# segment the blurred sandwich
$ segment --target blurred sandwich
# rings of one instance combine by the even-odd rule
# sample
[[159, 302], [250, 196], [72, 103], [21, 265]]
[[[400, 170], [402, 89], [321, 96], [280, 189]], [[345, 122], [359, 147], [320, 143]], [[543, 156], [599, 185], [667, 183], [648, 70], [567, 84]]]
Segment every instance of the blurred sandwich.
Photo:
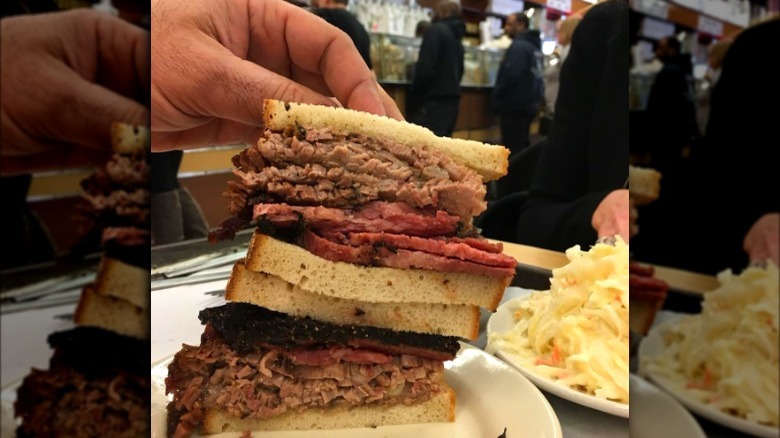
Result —
[[[666, 299], [669, 285], [664, 281], [655, 277], [655, 272], [652, 266], [633, 261], [629, 265], [630, 274], [629, 281], [630, 291], [629, 295], [630, 303], [630, 326], [632, 330], [642, 334], [647, 334], [654, 320], [657, 313], [662, 307]], [[658, 199], [660, 194], [660, 185], [661, 173], [654, 169], [629, 165], [629, 195], [633, 204], [631, 214], [633, 224], [638, 220], [638, 211], [635, 207], [648, 204]]]
[[150, 134], [148, 128], [120, 123], [114, 123], [111, 129], [111, 138], [114, 154], [106, 164], [81, 182], [83, 202], [79, 206], [82, 239], [77, 245], [76, 251], [98, 247], [115, 257], [119, 257], [132, 264], [148, 267], [150, 236], [150, 190], [149, 179], [151, 154], [150, 149]]
[[645, 205], [659, 198], [660, 191], [660, 185], [661, 173], [651, 168], [641, 167], [629, 165], [629, 196], [633, 199], [636, 206]]
[[[89, 216], [98, 219], [105, 249], [94, 282], [83, 288], [74, 316], [75, 329], [50, 334], [48, 341], [54, 352], [47, 370], [33, 369], [18, 389], [14, 410], [21, 423], [17, 430], [17, 437], [49, 437], [62, 436], [95, 437], [130, 437], [149, 436], [150, 378], [148, 367], [149, 337], [149, 287], [148, 244], [139, 243], [147, 234], [140, 223], [126, 220], [128, 215], [137, 217], [138, 212], [148, 211], [148, 195], [123, 205], [128, 186], [148, 194], [148, 168], [147, 155], [148, 141], [138, 137], [142, 133], [148, 137], [148, 130], [117, 124], [112, 129], [113, 158], [84, 182], [83, 187], [93, 189], [86, 196], [96, 208]], [[111, 200], [119, 201], [110, 208]]]
[[648, 333], [655, 319], [656, 314], [662, 307], [666, 299], [669, 287], [666, 282], [654, 276], [655, 272], [653, 266], [631, 261], [629, 265], [629, 324], [631, 329], [638, 333], [645, 335]]
[[508, 150], [503, 147], [438, 137], [420, 126], [351, 110], [265, 100], [265, 132], [256, 145], [246, 149], [233, 159], [239, 181], [230, 183], [228, 194], [232, 217], [210, 236], [214, 240], [229, 238], [243, 227], [257, 226], [245, 259], [236, 263], [226, 289], [227, 305], [202, 311], [199, 318], [206, 327], [199, 346], [184, 346], [171, 363], [165, 390], [174, 397], [168, 408], [168, 433], [173, 436], [251, 430], [327, 429], [454, 421], [455, 395], [444, 379], [443, 362], [455, 357], [461, 339], [477, 339], [480, 306], [494, 311], [514, 274], [516, 260], [502, 254], [502, 247], [481, 237], [472, 220], [486, 208], [484, 182], [506, 174]]

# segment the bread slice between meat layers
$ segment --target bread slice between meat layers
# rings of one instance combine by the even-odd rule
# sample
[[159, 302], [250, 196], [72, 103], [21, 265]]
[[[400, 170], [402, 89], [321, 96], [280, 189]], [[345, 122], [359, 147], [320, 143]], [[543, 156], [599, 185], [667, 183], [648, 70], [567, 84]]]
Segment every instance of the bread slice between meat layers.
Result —
[[260, 272], [253, 272], [246, 269], [242, 260], [235, 264], [227, 286], [225, 298], [229, 301], [243, 302], [258, 305], [276, 311], [299, 317], [309, 317], [323, 321], [343, 325], [354, 325], [386, 328], [398, 331], [408, 331], [458, 337], [474, 340], [478, 337], [479, 330], [480, 312], [478, 306], [422, 303], [379, 303], [348, 299], [337, 298], [306, 291], [276, 276]]
[[437, 395], [426, 401], [409, 405], [400, 404], [386, 405], [366, 405], [349, 408], [340, 407], [328, 408], [308, 408], [301, 411], [289, 411], [284, 414], [266, 419], [239, 418], [221, 410], [207, 410], [201, 429], [201, 433], [212, 434], [227, 432], [290, 430], [319, 430], [353, 428], [406, 424], [453, 422], [455, 418], [456, 397], [453, 389], [442, 382], [442, 389]]
[[86, 285], [82, 291], [74, 316], [74, 322], [79, 325], [98, 327], [125, 335], [144, 339], [149, 338], [149, 324], [150, 316], [149, 309], [144, 309], [122, 299], [97, 293], [92, 285]]
[[149, 291], [150, 271], [123, 262], [114, 258], [108, 257], [104, 255], [98, 268], [98, 273], [94, 285], [94, 291], [99, 294], [122, 299], [136, 306], [144, 309], [148, 309], [150, 300]]
[[263, 117], [265, 128], [275, 131], [281, 131], [298, 125], [305, 128], [320, 128], [349, 133], [357, 133], [385, 141], [391, 141], [409, 146], [422, 146], [437, 149], [443, 152], [454, 160], [472, 169], [480, 175], [485, 182], [497, 179], [507, 174], [509, 150], [503, 146], [491, 145], [476, 141], [436, 136], [433, 132], [424, 127], [386, 117], [349, 109], [298, 103], [287, 103], [277, 100], [265, 99]]
[[250, 243], [244, 265], [250, 271], [267, 273], [278, 277], [306, 291], [337, 298], [379, 303], [409, 303], [456, 304], [476, 306], [495, 311], [505, 289], [511, 281], [511, 277], [501, 278], [474, 274], [446, 272], [421, 269], [404, 269], [364, 266], [324, 259], [298, 246], [255, 232]]

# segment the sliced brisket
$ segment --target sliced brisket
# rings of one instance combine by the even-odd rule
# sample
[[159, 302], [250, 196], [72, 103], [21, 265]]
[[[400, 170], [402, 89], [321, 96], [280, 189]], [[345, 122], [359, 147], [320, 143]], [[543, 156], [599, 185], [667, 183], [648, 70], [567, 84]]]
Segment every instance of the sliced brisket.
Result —
[[410, 147], [390, 141], [383, 142], [360, 135], [338, 133], [327, 130], [307, 129], [305, 138], [267, 131], [257, 144], [242, 151], [233, 161], [237, 168], [234, 172], [241, 181], [230, 185], [228, 195], [231, 199], [231, 213], [235, 214], [243, 209], [252, 193], [260, 191], [297, 205], [349, 208], [373, 201], [402, 202], [417, 208], [431, 207], [445, 211], [460, 218], [463, 223], [471, 223], [471, 219], [486, 209], [484, 198], [486, 190], [479, 175], [436, 149], [423, 147]]
[[501, 254], [487, 252], [469, 245], [463, 240], [449, 241], [445, 239], [420, 238], [388, 233], [323, 233], [322, 237], [312, 230], [305, 230], [303, 237], [303, 247], [314, 254], [329, 260], [372, 266], [379, 266], [406, 269], [414, 268], [446, 272], [457, 272], [491, 276], [500, 278], [513, 276], [517, 262], [514, 258]]
[[169, 435], [177, 438], [190, 436], [199, 426], [206, 412], [212, 409], [225, 411], [239, 418], [266, 419], [292, 410], [297, 411], [312, 407], [359, 406], [373, 404], [410, 404], [427, 400], [440, 391], [440, 385], [444, 382], [442, 361], [399, 355], [387, 355], [341, 347], [324, 350], [292, 350], [271, 346], [256, 347], [244, 353], [238, 353], [221, 337], [213, 333], [204, 333], [204, 339], [198, 347], [184, 346], [171, 363], [166, 381], [166, 392], [173, 395], [173, 401], [169, 405]]

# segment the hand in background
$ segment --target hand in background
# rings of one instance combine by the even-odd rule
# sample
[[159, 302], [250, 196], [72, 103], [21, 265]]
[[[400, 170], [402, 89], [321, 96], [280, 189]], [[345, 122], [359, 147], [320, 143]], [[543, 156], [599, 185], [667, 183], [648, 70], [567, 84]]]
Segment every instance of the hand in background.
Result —
[[262, 102], [266, 98], [334, 106], [333, 95], [343, 106], [401, 119], [401, 114], [394, 102], [379, 86], [349, 37], [310, 12], [281, 0], [237, 0], [216, 4], [209, 0], [178, 1], [174, 0], [154, 0], [152, 6], [152, 148], [158, 151], [170, 149], [255, 141], [259, 136], [262, 123]]
[[2, 132], [0, 147], [0, 170], [3, 174], [26, 173], [57, 168], [92, 165], [104, 162], [111, 154], [110, 129], [112, 121], [144, 125], [149, 125], [149, 110], [141, 102], [148, 100], [149, 80], [149, 33], [116, 17], [89, 9], [79, 9], [72, 11], [4, 18], [1, 25], [2, 45], [0, 51], [2, 60]]
[[745, 236], [743, 246], [748, 255], [751, 262], [764, 262], [770, 258], [776, 265], [780, 266], [780, 213], [768, 213], [759, 218], [753, 225]]
[[598, 237], [603, 237], [616, 235], [620, 235], [625, 242], [629, 242], [630, 219], [629, 204], [629, 189], [619, 189], [611, 192], [600, 202], [593, 214], [591, 223], [594, 229], [597, 231]]

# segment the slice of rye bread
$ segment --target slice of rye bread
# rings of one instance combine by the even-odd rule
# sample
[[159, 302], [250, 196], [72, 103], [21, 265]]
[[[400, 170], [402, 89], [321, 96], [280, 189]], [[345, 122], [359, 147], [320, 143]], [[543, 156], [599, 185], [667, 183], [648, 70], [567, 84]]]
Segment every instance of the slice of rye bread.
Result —
[[94, 285], [94, 290], [97, 294], [118, 298], [126, 301], [138, 307], [145, 309], [149, 309], [150, 295], [150, 271], [133, 266], [114, 258], [103, 255], [98, 269], [98, 273]]
[[81, 296], [74, 315], [74, 321], [77, 325], [97, 327], [112, 331], [117, 333], [142, 339], [147, 339], [150, 335], [150, 310], [136, 306], [129, 302], [118, 298], [99, 294], [94, 289], [94, 285], [86, 285], [82, 291]]
[[475, 274], [443, 272], [420, 269], [401, 269], [363, 266], [327, 260], [293, 244], [287, 243], [255, 231], [250, 243], [244, 265], [250, 271], [267, 273], [278, 277], [304, 290], [331, 297], [369, 302], [399, 303], [461, 304], [482, 307], [494, 312], [505, 290], [511, 281], [511, 277], [501, 278]]
[[359, 300], [336, 298], [306, 291], [273, 275], [250, 271], [245, 268], [242, 260], [235, 264], [226, 289], [226, 299], [230, 301], [243, 302], [258, 305], [276, 311], [299, 317], [307, 317], [342, 325], [354, 325], [380, 327], [401, 331], [409, 331], [459, 337], [472, 340], [477, 339], [479, 332], [480, 312], [478, 306], [417, 303], [376, 303]]
[[265, 99], [263, 117], [265, 128], [278, 132], [297, 125], [305, 128], [328, 128], [335, 131], [361, 134], [383, 141], [391, 141], [409, 146], [422, 146], [437, 149], [443, 152], [454, 160], [472, 169], [480, 175], [485, 182], [497, 179], [507, 174], [509, 150], [502, 146], [486, 144], [478, 141], [439, 137], [427, 128], [410, 123], [351, 109], [296, 103], [287, 103], [277, 100]]
[[456, 399], [453, 389], [443, 382], [439, 385], [443, 389], [435, 396], [427, 401], [408, 405], [401, 403], [390, 405], [380, 405], [374, 404], [354, 407], [310, 408], [299, 411], [291, 410], [281, 415], [266, 419], [239, 418], [221, 410], [206, 410], [204, 421], [200, 433], [211, 434], [227, 432], [297, 430], [321, 430], [384, 426], [391, 425], [454, 422]]

